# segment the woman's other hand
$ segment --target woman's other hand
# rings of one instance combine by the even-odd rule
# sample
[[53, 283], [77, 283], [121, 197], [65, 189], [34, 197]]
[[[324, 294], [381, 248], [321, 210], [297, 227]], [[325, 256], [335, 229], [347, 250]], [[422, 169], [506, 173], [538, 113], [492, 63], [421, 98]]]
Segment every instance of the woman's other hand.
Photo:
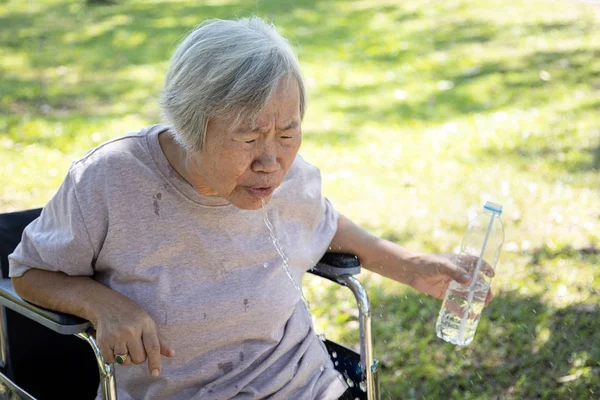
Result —
[[[330, 246], [330, 251], [354, 254], [359, 258], [363, 267], [378, 274], [411, 286], [421, 292], [443, 299], [450, 283], [453, 279], [462, 284], [469, 284], [472, 278], [472, 274], [476, 266], [477, 257], [448, 255], [438, 255], [422, 253], [411, 251], [392, 242], [373, 236], [341, 214], [338, 221], [338, 228]], [[480, 268], [483, 273], [491, 277], [494, 273], [493, 269], [485, 262]], [[490, 290], [485, 304], [487, 304], [493, 297]]]
[[[444, 299], [448, 287], [451, 281], [454, 280], [464, 285], [470, 284], [478, 259], [477, 257], [463, 255], [459, 256], [452, 254], [440, 255], [421, 253], [413, 257], [414, 267], [412, 270], [412, 277], [407, 283], [419, 291], [433, 296], [440, 299]], [[490, 277], [494, 277], [494, 272], [489, 264], [483, 262], [480, 268], [484, 274]], [[492, 300], [493, 296], [491, 287], [486, 300], [486, 305]]]

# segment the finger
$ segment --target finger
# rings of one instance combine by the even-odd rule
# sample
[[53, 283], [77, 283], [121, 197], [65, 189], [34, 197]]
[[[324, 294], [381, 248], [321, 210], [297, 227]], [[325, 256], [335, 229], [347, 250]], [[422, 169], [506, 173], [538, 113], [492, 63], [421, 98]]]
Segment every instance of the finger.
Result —
[[128, 348], [131, 361], [135, 364], [140, 364], [146, 361], [146, 352], [143, 345], [141, 336], [140, 338], [135, 338], [127, 342], [127, 346]]
[[[456, 263], [463, 268], [470, 274], [472, 275], [476, 269], [480, 258], [476, 256], [468, 255], [461, 255], [456, 257]], [[486, 261], [482, 259], [480, 267], [480, 271], [484, 274], [489, 277], [494, 277], [495, 273], [494, 269]]]
[[166, 345], [162, 339], [160, 339], [160, 354], [161, 354], [166, 357], [175, 357], [175, 350], [171, 349], [170, 347]]
[[118, 361], [115, 356], [121, 355], [119, 356], [124, 356], [125, 361], [121, 364], [124, 365], [130, 365], [131, 363], [131, 357], [128, 351], [128, 348], [126, 343], [120, 343], [113, 346], [114, 361], [112, 362], [118, 362]]
[[[481, 259], [480, 271], [484, 273], [485, 275], [489, 277], [493, 277], [495, 276], [495, 272], [491, 265], [487, 263], [484, 259]], [[476, 269], [479, 262], [480, 258], [475, 256], [471, 256], [470, 263], [471, 261], [472, 266], [470, 270], [474, 272]]]
[[149, 372], [152, 376], [157, 377], [160, 373], [162, 368], [161, 361], [161, 348], [157, 334], [155, 330], [144, 330], [142, 337], [143, 343], [148, 359], [148, 366]]
[[115, 359], [113, 350], [108, 344], [101, 340], [97, 340], [97, 345], [100, 350], [105, 363], [107, 364], [111, 364], [115, 362]]
[[495, 272], [491, 265], [484, 261], [483, 260], [481, 267], [481, 271], [487, 276], [492, 278], [495, 276]]
[[454, 300], [447, 300], [445, 307], [449, 311], [453, 314], [462, 319], [466, 316], [467, 318], [472, 319], [476, 319], [476, 314], [472, 307], [467, 308], [466, 304], [458, 302]]
[[175, 351], [168, 346], [165, 342], [163, 337], [159, 334], [160, 354], [167, 357], [171, 357], [170, 358], [175, 356]]
[[449, 262], [447, 266], [447, 271], [446, 275], [450, 276], [454, 280], [464, 285], [471, 281], [471, 275], [460, 265], [453, 263]]

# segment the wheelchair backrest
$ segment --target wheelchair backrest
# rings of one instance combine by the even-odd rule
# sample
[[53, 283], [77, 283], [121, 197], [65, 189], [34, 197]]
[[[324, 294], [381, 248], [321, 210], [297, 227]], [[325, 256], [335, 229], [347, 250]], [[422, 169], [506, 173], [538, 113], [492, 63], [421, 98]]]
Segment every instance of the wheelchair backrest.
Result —
[[[23, 389], [38, 399], [65, 399], [82, 400], [95, 398], [99, 381], [99, 375], [96, 360], [92, 351], [88, 344], [74, 336], [66, 336], [58, 334], [8, 309], [4, 309], [4, 319], [0, 322], [5, 324], [7, 335], [7, 357], [6, 364], [0, 371]], [[41, 214], [41, 209], [34, 209], [19, 212], [0, 214], [0, 261], [3, 279], [8, 279], [8, 256], [20, 242], [24, 228]]]
[[21, 240], [21, 236], [23, 231], [26, 226], [40, 215], [42, 208], [34, 209], [10, 213], [0, 214], [0, 264], [2, 272], [2, 278], [8, 278], [8, 255], [13, 252], [15, 248]]

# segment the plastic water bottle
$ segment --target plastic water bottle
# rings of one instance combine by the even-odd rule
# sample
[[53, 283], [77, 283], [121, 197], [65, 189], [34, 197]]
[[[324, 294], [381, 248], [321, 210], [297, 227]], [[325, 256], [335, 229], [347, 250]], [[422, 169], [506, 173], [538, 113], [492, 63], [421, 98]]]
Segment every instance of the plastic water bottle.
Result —
[[499, 258], [504, 239], [504, 233], [500, 217], [502, 210], [502, 206], [487, 201], [483, 211], [470, 222], [461, 246], [460, 252], [455, 259], [455, 263], [468, 271], [472, 278], [470, 284], [464, 285], [452, 280], [449, 286], [436, 323], [436, 333], [438, 337], [448, 342], [465, 347], [472, 342], [489, 290], [491, 281], [490, 268], [494, 269]]

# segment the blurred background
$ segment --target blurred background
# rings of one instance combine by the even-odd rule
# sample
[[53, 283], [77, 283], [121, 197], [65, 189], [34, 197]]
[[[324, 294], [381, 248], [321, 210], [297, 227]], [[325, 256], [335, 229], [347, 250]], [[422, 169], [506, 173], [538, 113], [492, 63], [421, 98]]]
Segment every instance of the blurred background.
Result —
[[[4, 0], [0, 2], [0, 213], [44, 205], [57, 189], [72, 161], [103, 141], [160, 121], [157, 103], [169, 57], [187, 31], [204, 19], [259, 15], [272, 21], [297, 49], [310, 94], [301, 155], [321, 169], [325, 193], [339, 210], [372, 232], [414, 250], [443, 253], [456, 251], [469, 220], [490, 200], [503, 204], [506, 240], [493, 285], [496, 298], [483, 314], [474, 343], [461, 349], [435, 338], [435, 323], [441, 302], [364, 271], [360, 278], [367, 286], [373, 305], [376, 358], [381, 359], [383, 399], [600, 399], [600, 7], [592, 2], [518, 0], [294, 0], [118, 1], [112, 2]], [[317, 328], [330, 339], [357, 346], [357, 313], [349, 292], [307, 276], [303, 286], [311, 302]]]

